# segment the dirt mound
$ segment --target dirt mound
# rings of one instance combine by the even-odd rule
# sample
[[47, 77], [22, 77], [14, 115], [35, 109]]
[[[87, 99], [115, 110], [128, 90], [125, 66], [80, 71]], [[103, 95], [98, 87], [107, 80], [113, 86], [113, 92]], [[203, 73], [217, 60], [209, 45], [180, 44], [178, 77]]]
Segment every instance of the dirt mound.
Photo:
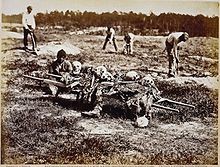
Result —
[[183, 84], [189, 83], [193, 83], [193, 82], [199, 85], [204, 86], [211, 89], [218, 89], [219, 87], [219, 82], [218, 77], [176, 77], [178, 78], [174, 78], [164, 79], [167, 81], [175, 83], [180, 84], [183, 86], [185, 85]]
[[202, 62], [207, 62], [214, 63], [218, 62], [218, 59], [214, 59], [202, 56], [190, 56], [188, 57], [192, 58], [196, 60], [200, 60]]
[[23, 39], [23, 34], [22, 33], [12, 32], [2, 30], [1, 33], [1, 38], [4, 39], [10, 38], [15, 39]]
[[56, 43], [52, 42], [42, 45], [38, 46], [39, 49], [38, 54], [41, 55], [52, 55], [56, 56], [58, 51], [62, 49], [68, 54], [75, 55], [80, 53], [81, 51], [82, 50], [77, 47], [73, 45], [67, 41], [63, 43]]

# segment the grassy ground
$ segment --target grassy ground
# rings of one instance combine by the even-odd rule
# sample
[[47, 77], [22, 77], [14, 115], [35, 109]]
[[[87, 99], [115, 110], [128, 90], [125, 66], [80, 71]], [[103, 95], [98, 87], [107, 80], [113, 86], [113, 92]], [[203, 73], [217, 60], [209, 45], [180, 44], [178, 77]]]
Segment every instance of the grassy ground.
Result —
[[[61, 103], [53, 98], [43, 95], [46, 85], [22, 78], [22, 74], [28, 74], [33, 71], [39, 71], [46, 72], [48, 63], [53, 60], [56, 55], [43, 55], [35, 56], [17, 49], [9, 49], [22, 46], [22, 41], [18, 39], [2, 39], [2, 82], [1, 86], [2, 92], [2, 163], [7, 164], [20, 164], [24, 163], [31, 164], [125, 164], [140, 164], [157, 165], [174, 164], [183, 165], [188, 164], [213, 165], [218, 163], [218, 156], [217, 117], [218, 95], [217, 90], [208, 88], [204, 85], [189, 81], [181, 84], [166, 79], [166, 74], [150, 73], [154, 76], [156, 84], [164, 97], [183, 102], [195, 105], [195, 109], [166, 104], [163, 104], [181, 110], [180, 114], [174, 114], [166, 111], [153, 108], [154, 113], [153, 118], [150, 124], [147, 128], [142, 129], [134, 127], [130, 119], [113, 118], [107, 115], [101, 118], [82, 118], [80, 114], [82, 110], [78, 108], [76, 103], [68, 101]], [[39, 45], [49, 41], [67, 41], [83, 50], [79, 55], [69, 55], [69, 60], [79, 60], [84, 64], [88, 64], [96, 66], [101, 65], [106, 65], [109, 70], [119, 70], [123, 72], [127, 69], [135, 68], [145, 66], [152, 69], [167, 71], [167, 59], [165, 53], [163, 53], [164, 45], [163, 46], [164, 37], [137, 37], [134, 46], [135, 50], [133, 55], [124, 55], [120, 53], [123, 44], [122, 37], [117, 37], [117, 43], [120, 49], [118, 53], [111, 52], [110, 45], [105, 52], [101, 50], [104, 37], [83, 35], [79, 36], [55, 33], [42, 33], [36, 32], [39, 40]], [[214, 59], [218, 59], [218, 39], [197, 37], [190, 38], [187, 44], [183, 44], [180, 53], [181, 68], [180, 75], [188, 74], [192, 74], [194, 78], [205, 76], [205, 72], [211, 73], [210, 76], [217, 76], [217, 62], [200, 59], [198, 60], [191, 56], [197, 56]], [[143, 76], [150, 72], [143, 70], [137, 71]]]

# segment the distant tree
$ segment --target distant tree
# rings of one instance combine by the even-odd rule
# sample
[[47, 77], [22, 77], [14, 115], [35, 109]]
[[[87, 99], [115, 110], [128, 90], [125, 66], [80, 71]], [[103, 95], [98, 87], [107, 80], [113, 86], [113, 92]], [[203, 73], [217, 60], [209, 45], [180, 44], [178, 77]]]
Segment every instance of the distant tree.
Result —
[[[138, 14], [131, 11], [127, 13], [118, 11], [109, 12], [105, 12], [98, 14], [94, 12], [90, 12], [86, 11], [82, 13], [83, 12], [77, 11], [72, 11], [68, 10], [64, 12], [55, 10], [49, 13], [37, 13], [36, 18], [37, 25], [47, 25], [54, 26], [59, 25], [63, 26], [66, 30], [70, 30], [73, 27], [80, 28], [84, 28], [92, 26], [120, 26], [122, 32], [117, 33], [122, 33], [126, 30], [132, 31], [133, 33], [145, 35], [152, 33], [154, 29], [158, 29], [160, 35], [167, 34], [167, 32], [182, 31], [187, 31], [191, 36], [206, 36], [219, 37], [219, 17], [217, 16], [209, 17], [201, 15], [194, 16], [171, 13], [162, 13], [158, 16], [151, 12], [150, 11], [150, 15], [139, 13]], [[2, 14], [2, 22], [13, 23], [21, 23], [22, 15], [6, 15]]]
[[2, 14], [2, 22], [5, 23], [22, 23], [22, 14], [12, 15], [6, 15]]

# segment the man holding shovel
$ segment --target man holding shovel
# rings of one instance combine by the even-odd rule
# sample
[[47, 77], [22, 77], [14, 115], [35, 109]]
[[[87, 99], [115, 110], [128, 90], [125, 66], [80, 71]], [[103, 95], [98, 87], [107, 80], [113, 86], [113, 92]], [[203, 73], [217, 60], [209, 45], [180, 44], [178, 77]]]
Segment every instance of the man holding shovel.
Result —
[[30, 34], [32, 42], [32, 51], [36, 52], [36, 37], [34, 33], [34, 28], [35, 30], [36, 26], [34, 15], [32, 13], [32, 7], [30, 6], [27, 7], [27, 12], [24, 13], [22, 17], [22, 21], [24, 32], [24, 41], [23, 39], [24, 44], [24, 48], [27, 52], [28, 50], [28, 34]]
[[[186, 42], [187, 41], [189, 37], [188, 33], [184, 32], [172, 32], [166, 39], [166, 43], [165, 41], [166, 48], [169, 64], [169, 70], [168, 77], [175, 77], [177, 73], [178, 69], [179, 57], [178, 48], [178, 44], [183, 41], [184, 42]], [[173, 50], [173, 54], [172, 52]]]
[[106, 35], [107, 33], [104, 44], [102, 49], [105, 50], [107, 44], [109, 41], [110, 44], [113, 43], [116, 53], [118, 49], [117, 50], [117, 46], [115, 40], [115, 30], [110, 26], [108, 26], [107, 28]]

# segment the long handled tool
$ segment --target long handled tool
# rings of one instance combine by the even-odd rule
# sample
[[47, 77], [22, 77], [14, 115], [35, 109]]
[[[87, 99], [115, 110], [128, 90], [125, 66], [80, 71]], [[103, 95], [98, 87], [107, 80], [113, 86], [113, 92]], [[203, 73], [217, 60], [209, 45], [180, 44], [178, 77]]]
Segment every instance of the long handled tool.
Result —
[[28, 78], [33, 80], [37, 80], [45, 83], [54, 85], [55, 86], [66, 88], [68, 85], [64, 84], [64, 83], [52, 80], [48, 79], [41, 78], [32, 76], [24, 75], [23, 76], [23, 77]]
[[33, 52], [37, 54], [35, 55], [38, 55], [36, 47], [36, 42], [34, 38], [33, 32], [30, 30], [30, 34], [32, 42], [33, 48]]
[[180, 112], [178, 111], [180, 110], [172, 108], [163, 106], [158, 104], [154, 104], [156, 103], [152, 104], [152, 107], [154, 107], [158, 108], [172, 111], [176, 112]]
[[165, 98], [162, 98], [156, 102], [159, 103], [165, 101], [175, 104], [184, 106], [188, 107], [195, 108], [195, 106], [190, 104], [180, 102], [172, 100]]

